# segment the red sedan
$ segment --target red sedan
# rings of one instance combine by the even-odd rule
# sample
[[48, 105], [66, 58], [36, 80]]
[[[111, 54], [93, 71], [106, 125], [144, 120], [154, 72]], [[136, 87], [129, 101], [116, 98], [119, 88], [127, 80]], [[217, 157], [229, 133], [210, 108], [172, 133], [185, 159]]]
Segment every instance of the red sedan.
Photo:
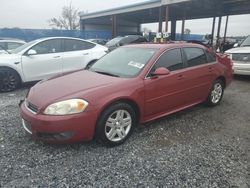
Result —
[[139, 123], [144, 123], [181, 110], [203, 102], [211, 106], [219, 104], [222, 98], [224, 89], [228, 86], [232, 79], [232, 62], [227, 56], [217, 55], [212, 52], [203, 46], [197, 44], [183, 43], [171, 43], [167, 44], [145, 44], [126, 46], [116, 49], [99, 60], [88, 70], [80, 70], [75, 72], [57, 76], [47, 80], [41, 81], [31, 88], [24, 102], [20, 105], [23, 128], [35, 138], [48, 142], [59, 143], [69, 143], [81, 141], [86, 141], [95, 138], [106, 145], [114, 146], [123, 143], [131, 134], [135, 126]]

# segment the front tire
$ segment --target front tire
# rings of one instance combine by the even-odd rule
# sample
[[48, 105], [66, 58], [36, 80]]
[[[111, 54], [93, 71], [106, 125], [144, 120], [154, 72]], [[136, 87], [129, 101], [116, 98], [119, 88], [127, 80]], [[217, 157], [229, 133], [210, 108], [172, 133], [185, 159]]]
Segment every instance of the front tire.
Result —
[[96, 139], [103, 144], [107, 146], [114, 146], [122, 144], [131, 134], [135, 126], [136, 122], [136, 114], [134, 110], [129, 104], [125, 103], [115, 103], [106, 109], [101, 115], [97, 123], [96, 132]]
[[16, 72], [16, 71], [13, 70], [9, 68], [0, 68], [0, 91], [3, 92], [8, 92], [12, 91], [16, 89], [20, 86], [21, 82], [21, 80], [19, 76]]
[[223, 81], [219, 79], [214, 81], [208, 97], [206, 101], [206, 104], [209, 106], [214, 106], [218, 105], [221, 101], [224, 93], [224, 85]]

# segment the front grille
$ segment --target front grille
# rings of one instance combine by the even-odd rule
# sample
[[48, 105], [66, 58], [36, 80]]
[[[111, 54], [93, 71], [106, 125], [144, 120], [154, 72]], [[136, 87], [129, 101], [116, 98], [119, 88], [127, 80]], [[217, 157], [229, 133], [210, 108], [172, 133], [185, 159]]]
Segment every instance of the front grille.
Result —
[[232, 60], [238, 61], [249, 62], [250, 62], [250, 54], [244, 54], [240, 53], [242, 54], [238, 53], [240, 54], [232, 54]]
[[28, 101], [26, 101], [26, 105], [27, 109], [34, 113], [37, 113], [38, 111], [38, 107], [37, 106], [33, 104]]

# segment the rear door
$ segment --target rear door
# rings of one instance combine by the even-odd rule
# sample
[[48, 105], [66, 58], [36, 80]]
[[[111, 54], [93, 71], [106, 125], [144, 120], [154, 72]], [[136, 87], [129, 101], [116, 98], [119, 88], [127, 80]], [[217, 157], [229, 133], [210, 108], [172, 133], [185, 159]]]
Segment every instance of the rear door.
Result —
[[89, 63], [92, 59], [93, 58], [92, 56], [94, 52], [92, 49], [95, 47], [95, 44], [80, 40], [72, 39], [64, 39], [64, 51], [62, 60], [63, 62], [63, 72], [71, 71], [76, 70], [82, 69], [86, 67], [87, 63]]
[[209, 91], [215, 76], [215, 71], [214, 67], [216, 62], [215, 59], [209, 59], [206, 54], [204, 50], [204, 49], [196, 47], [184, 47], [183, 50], [187, 68], [184, 71], [185, 76], [189, 84], [187, 86], [187, 93], [186, 93], [190, 101], [188, 102], [193, 103], [195, 103], [203, 101], [207, 98]]
[[[51, 76], [62, 73], [62, 56], [61, 39], [51, 39], [49, 40], [43, 41], [35, 45], [26, 52], [22, 57], [22, 67], [24, 75], [26, 81], [33, 81], [40, 80], [51, 77]], [[35, 50], [37, 54], [33, 55], [27, 55], [27, 53], [30, 49]]]

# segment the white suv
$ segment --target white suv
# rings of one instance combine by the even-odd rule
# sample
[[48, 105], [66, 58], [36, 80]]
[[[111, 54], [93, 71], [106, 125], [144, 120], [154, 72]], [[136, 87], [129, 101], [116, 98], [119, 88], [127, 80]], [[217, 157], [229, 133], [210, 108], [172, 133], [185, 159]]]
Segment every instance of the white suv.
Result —
[[228, 49], [225, 53], [230, 55], [231, 60], [232, 58], [233, 64], [234, 74], [245, 75], [250, 75], [250, 36], [248, 36], [241, 44], [239, 47], [233, 48], [229, 50]]
[[20, 47], [12, 51], [11, 54], [4, 54], [0, 55], [0, 91], [5, 92], [15, 90], [21, 83], [40, 80], [45, 79], [60, 73], [82, 69], [91, 64], [106, 54], [108, 50], [106, 47], [87, 41], [80, 39], [65, 37], [55, 37], [49, 38], [40, 39], [27, 43]]

